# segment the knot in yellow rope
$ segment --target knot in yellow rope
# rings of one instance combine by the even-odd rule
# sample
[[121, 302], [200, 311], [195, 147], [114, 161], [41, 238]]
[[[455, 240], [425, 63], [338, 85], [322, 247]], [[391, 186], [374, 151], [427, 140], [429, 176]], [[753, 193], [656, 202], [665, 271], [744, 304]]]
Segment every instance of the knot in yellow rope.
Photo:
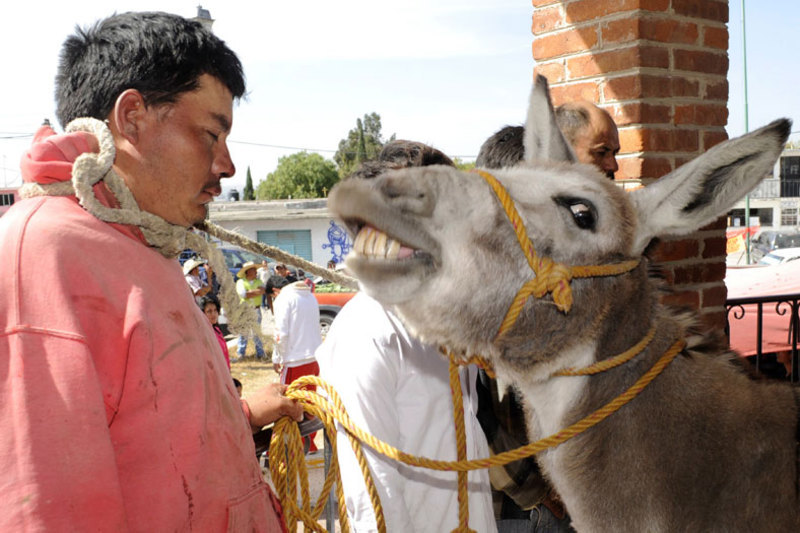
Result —
[[504, 210], [514, 230], [517, 240], [534, 275], [534, 279], [524, 284], [513, 301], [495, 338], [499, 338], [512, 327], [530, 295], [540, 298], [550, 293], [559, 312], [569, 313], [573, 303], [572, 292], [570, 282], [574, 277], [615, 276], [637, 268], [639, 259], [606, 265], [570, 266], [555, 262], [550, 258], [538, 256], [527, 234], [524, 223], [507, 191], [493, 175], [483, 170], [473, 168], [473, 172], [478, 174], [488, 183]]

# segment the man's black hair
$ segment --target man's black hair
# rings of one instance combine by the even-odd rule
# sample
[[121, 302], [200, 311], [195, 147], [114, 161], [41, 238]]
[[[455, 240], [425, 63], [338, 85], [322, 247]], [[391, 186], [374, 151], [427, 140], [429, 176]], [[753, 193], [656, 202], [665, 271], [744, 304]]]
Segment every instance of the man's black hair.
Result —
[[482, 145], [476, 159], [476, 167], [481, 168], [493, 169], [513, 166], [523, 160], [524, 156], [524, 148], [523, 144], [524, 130], [524, 126], [512, 126], [508, 125], [500, 129], [486, 140]]
[[62, 127], [78, 117], [92, 117], [103, 121], [107, 118], [120, 94], [127, 89], [135, 89], [142, 93], [146, 106], [175, 102], [181, 94], [197, 89], [199, 75], [210, 74], [226, 86], [236, 100], [245, 93], [245, 81], [241, 63], [235, 53], [201, 23], [171, 14], [159, 12], [130, 12], [115, 15], [99, 21], [87, 29], [76, 28], [76, 33], [67, 38], [62, 47], [56, 79], [57, 116]]
[[266, 286], [266, 290], [267, 294], [272, 294], [272, 289], [281, 289], [287, 285], [291, 283], [286, 277], [277, 274], [270, 276], [267, 282]]
[[363, 162], [348, 178], [365, 179], [374, 178], [389, 170], [395, 169], [433, 165], [440, 165], [455, 166], [452, 160], [445, 154], [439, 150], [420, 142], [404, 140], [395, 140], [386, 144], [382, 149], [377, 159]]
[[204, 311], [207, 304], [212, 303], [216, 306], [218, 313], [221, 309], [220, 303], [216, 296], [210, 295], [206, 295], [201, 298], [199, 304], [200, 309]]

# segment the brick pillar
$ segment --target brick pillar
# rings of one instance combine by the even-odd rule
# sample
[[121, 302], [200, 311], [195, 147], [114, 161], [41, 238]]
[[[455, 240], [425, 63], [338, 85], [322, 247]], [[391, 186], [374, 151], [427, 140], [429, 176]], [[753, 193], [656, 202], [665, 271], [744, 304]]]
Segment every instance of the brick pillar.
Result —
[[[728, 0], [533, 0], [533, 57], [536, 61], [535, 72], [548, 77], [555, 105], [580, 98], [594, 102], [609, 111], [619, 127], [621, 148], [617, 178], [623, 185], [647, 183], [664, 175], [726, 138], [728, 87], [726, 77], [728, 66]], [[674, 292], [665, 301], [697, 308], [706, 324], [721, 328], [725, 322], [725, 222], [721, 220], [686, 238], [665, 240], [655, 251], [654, 259], [660, 263]]]

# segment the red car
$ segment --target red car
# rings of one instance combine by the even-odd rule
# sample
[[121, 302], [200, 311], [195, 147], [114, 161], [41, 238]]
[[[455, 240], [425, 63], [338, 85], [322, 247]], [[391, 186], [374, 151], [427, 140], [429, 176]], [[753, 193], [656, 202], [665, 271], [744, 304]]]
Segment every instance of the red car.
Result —
[[326, 284], [317, 284], [314, 294], [319, 304], [320, 312], [320, 325], [321, 331], [323, 338], [327, 333], [328, 329], [336, 316], [341, 309], [356, 293], [350, 289], [342, 287], [336, 284]]

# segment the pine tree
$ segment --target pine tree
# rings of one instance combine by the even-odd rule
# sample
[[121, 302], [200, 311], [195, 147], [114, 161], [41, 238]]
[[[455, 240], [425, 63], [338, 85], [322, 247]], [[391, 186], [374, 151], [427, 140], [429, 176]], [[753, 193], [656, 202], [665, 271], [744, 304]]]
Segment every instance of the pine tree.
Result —
[[247, 174], [246, 181], [243, 192], [243, 200], [255, 200], [255, 196], [254, 191], [250, 167], [248, 166], [247, 170]]

